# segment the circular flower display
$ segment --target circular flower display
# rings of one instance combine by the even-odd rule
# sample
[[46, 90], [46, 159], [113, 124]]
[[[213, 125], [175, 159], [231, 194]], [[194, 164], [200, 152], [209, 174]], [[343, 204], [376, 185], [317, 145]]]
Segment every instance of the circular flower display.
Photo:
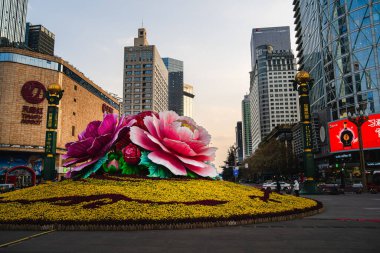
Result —
[[275, 193], [265, 193], [258, 189], [229, 182], [212, 180], [180, 179], [153, 179], [130, 177], [103, 176], [99, 178], [90, 178], [77, 181], [67, 180], [60, 182], [50, 183], [2, 194], [0, 201], [0, 224], [13, 224], [17, 225], [24, 224], [42, 225], [46, 224], [65, 225], [101, 225], [110, 226], [115, 225], [132, 226], [124, 229], [152, 229], [152, 226], [142, 227], [132, 227], [136, 225], [159, 224], [168, 228], [174, 225], [200, 223], [210, 227], [210, 222], [219, 225], [227, 225], [229, 221], [246, 223], [251, 222], [276, 221], [276, 217], [292, 219], [307, 212], [311, 214], [321, 209], [321, 204], [313, 200], [287, 195], [282, 195]]

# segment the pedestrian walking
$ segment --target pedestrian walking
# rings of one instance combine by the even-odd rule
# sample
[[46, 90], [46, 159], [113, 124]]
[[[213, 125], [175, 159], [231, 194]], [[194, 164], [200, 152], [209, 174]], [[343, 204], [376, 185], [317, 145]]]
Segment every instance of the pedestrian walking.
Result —
[[276, 189], [279, 194], [281, 191], [281, 186], [278, 178], [277, 177], [276, 185]]
[[294, 180], [294, 185], [293, 186], [294, 192], [297, 197], [299, 196], [299, 184], [297, 180]]

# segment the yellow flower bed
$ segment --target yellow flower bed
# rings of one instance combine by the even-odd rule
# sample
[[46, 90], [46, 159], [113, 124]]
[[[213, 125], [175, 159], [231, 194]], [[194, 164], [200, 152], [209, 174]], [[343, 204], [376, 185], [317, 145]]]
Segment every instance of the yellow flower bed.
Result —
[[212, 221], [245, 218], [270, 217], [282, 214], [287, 215], [317, 208], [318, 203], [312, 200], [293, 196], [271, 193], [268, 199], [264, 199], [264, 192], [253, 187], [238, 185], [230, 182], [205, 180], [179, 180], [173, 179], [161, 180], [121, 177], [108, 177], [114, 180], [106, 180], [91, 178], [79, 181], [68, 180], [63, 182], [49, 183], [0, 195], [0, 223], [6, 224], [19, 222], [41, 224], [57, 223], [70, 224], [95, 224], [116, 221], [122, 224], [141, 224], [160, 223], [180, 221]]

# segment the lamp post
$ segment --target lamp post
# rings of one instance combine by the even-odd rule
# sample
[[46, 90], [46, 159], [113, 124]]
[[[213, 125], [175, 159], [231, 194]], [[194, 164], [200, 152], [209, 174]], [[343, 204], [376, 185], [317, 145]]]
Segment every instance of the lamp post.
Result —
[[300, 112], [303, 136], [303, 145], [304, 149], [303, 156], [303, 163], [304, 171], [306, 179], [301, 193], [308, 194], [316, 194], [315, 169], [314, 159], [312, 151], [313, 146], [312, 143], [312, 131], [310, 111], [309, 94], [310, 87], [312, 84], [312, 80], [309, 73], [305, 71], [301, 71], [296, 74], [295, 79], [293, 82], [293, 89], [298, 91], [299, 96], [299, 100]]
[[368, 121], [368, 115], [364, 114], [360, 109], [359, 115], [358, 116], [355, 112], [354, 114], [348, 113], [348, 120], [356, 125], [358, 131], [359, 147], [360, 167], [360, 169], [362, 177], [363, 191], [366, 192], [367, 190], [367, 181], [365, 167], [365, 162], [363, 146], [362, 133], [362, 132], [361, 128], [364, 123]]
[[56, 131], [58, 123], [58, 106], [64, 92], [59, 84], [50, 84], [48, 87], [45, 95], [48, 101], [49, 106], [48, 107], [47, 116], [45, 146], [45, 155], [43, 176], [44, 180], [49, 180], [53, 181], [56, 176], [55, 162], [56, 154], [56, 149], [57, 133]]

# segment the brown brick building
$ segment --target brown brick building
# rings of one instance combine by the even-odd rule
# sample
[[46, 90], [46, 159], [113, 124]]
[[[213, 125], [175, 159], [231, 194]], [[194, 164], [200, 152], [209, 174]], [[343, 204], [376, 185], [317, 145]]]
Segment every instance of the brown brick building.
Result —
[[57, 159], [56, 166], [62, 171], [62, 162], [60, 157], [65, 151], [65, 143], [77, 140], [77, 135], [84, 130], [89, 122], [95, 120], [102, 120], [104, 111], [119, 114], [119, 102], [105, 91], [86, 77], [73, 66], [61, 58], [14, 48], [0, 48], [0, 168], [0, 172], [7, 168], [19, 165], [27, 165], [33, 167], [39, 175], [42, 165], [42, 160], [44, 152], [46, 125], [46, 117], [48, 104], [44, 96], [44, 92], [49, 84], [56, 83], [60, 84], [65, 94], [60, 102], [57, 135]]

